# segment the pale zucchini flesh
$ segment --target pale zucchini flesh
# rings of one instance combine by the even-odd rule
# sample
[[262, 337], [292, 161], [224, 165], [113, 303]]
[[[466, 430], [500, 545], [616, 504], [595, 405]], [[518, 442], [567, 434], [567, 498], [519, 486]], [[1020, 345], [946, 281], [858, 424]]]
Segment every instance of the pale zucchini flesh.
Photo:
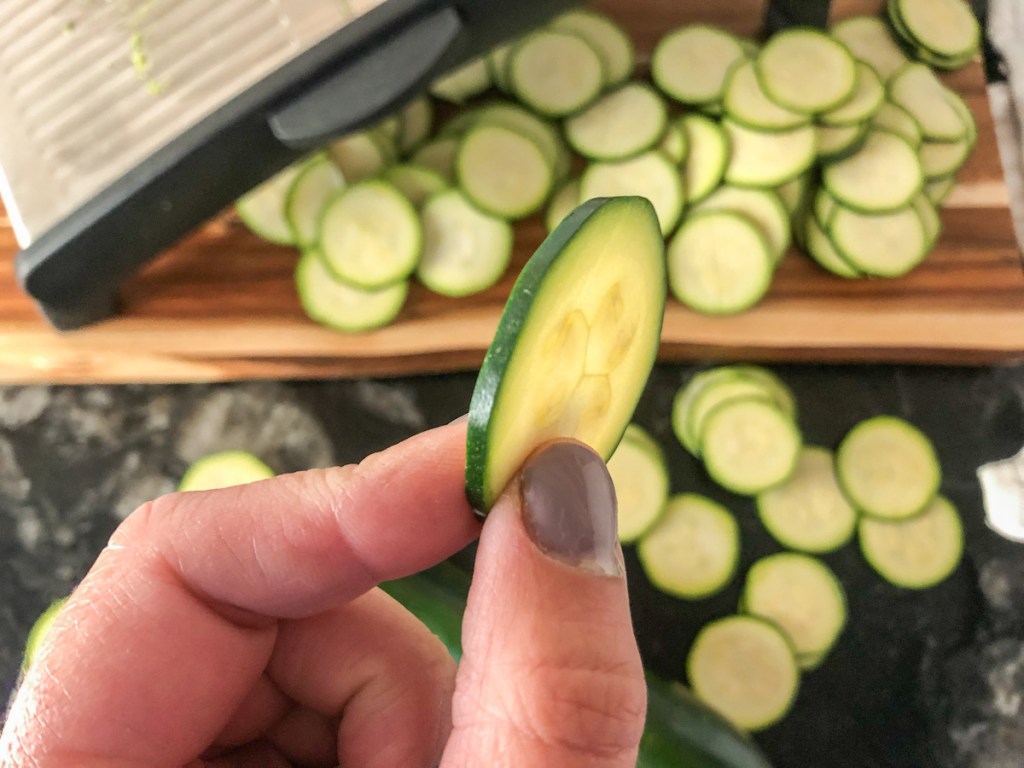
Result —
[[315, 250], [309, 250], [302, 255], [296, 267], [296, 287], [303, 309], [311, 319], [331, 329], [347, 333], [357, 333], [379, 328], [393, 321], [403, 308], [409, 291], [408, 281], [404, 280], [373, 290], [366, 290], [338, 281], [325, 264], [322, 254]]
[[624, 543], [631, 543], [645, 533], [661, 515], [669, 496], [669, 476], [664, 454], [657, 442], [640, 425], [630, 424], [608, 462], [608, 470], [615, 488], [618, 512], [618, 539]]
[[809, 28], [794, 28], [777, 33], [762, 47], [756, 60], [756, 71], [762, 86], [772, 100], [792, 110], [808, 114], [817, 114], [834, 109], [851, 97], [857, 87], [857, 70], [855, 60], [845, 46], [824, 32]]
[[914, 148], [918, 149], [924, 140], [920, 126], [907, 110], [896, 103], [886, 100], [871, 120], [871, 125], [902, 137], [906, 141]]
[[253, 454], [240, 450], [229, 450], [205, 456], [193, 463], [183, 475], [178, 487], [178, 491], [202, 491], [218, 489], [245, 484], [273, 477], [274, 471]]
[[791, 238], [791, 230], [787, 211], [778, 194], [773, 189], [753, 189], [727, 186], [723, 186], [692, 208], [691, 211], [720, 210], [729, 210], [745, 215], [757, 225], [767, 240], [776, 263], [781, 260], [790, 244]]
[[459, 184], [473, 202], [488, 213], [508, 219], [517, 219], [533, 213], [543, 205], [550, 193], [553, 185], [553, 170], [537, 143], [522, 134], [499, 125], [481, 124], [474, 128], [463, 138], [456, 160], [456, 168]]
[[413, 164], [398, 164], [390, 167], [384, 171], [383, 178], [392, 184], [419, 210], [430, 197], [447, 189], [449, 185], [441, 175], [436, 171], [426, 167]]
[[962, 0], [895, 0], [890, 6], [898, 16], [913, 39], [937, 55], [956, 58], [973, 55], [978, 50], [980, 43], [980, 32], [977, 20], [969, 5]]
[[328, 149], [329, 154], [341, 171], [346, 181], [351, 185], [373, 177], [380, 173], [393, 159], [380, 136], [371, 132], [360, 132], [343, 137], [333, 142]]
[[927, 254], [929, 243], [921, 218], [912, 204], [893, 212], [877, 214], [864, 214], [839, 205], [828, 228], [829, 238], [843, 258], [864, 274], [880, 277], [894, 278], [903, 276], [920, 264]]
[[754, 61], [745, 61], [735, 66], [730, 73], [726, 83], [723, 101], [724, 112], [734, 121], [753, 129], [770, 131], [791, 129], [806, 125], [810, 122], [810, 115], [788, 109], [769, 98], [766, 94], [757, 75]]
[[805, 247], [808, 253], [817, 264], [827, 271], [842, 278], [851, 279], [862, 277], [862, 273], [838, 252], [816, 215], [808, 215], [805, 220]]
[[687, 199], [692, 204], [700, 202], [719, 186], [724, 176], [731, 154], [728, 136], [718, 123], [707, 117], [692, 112], [684, 117], [678, 123], [686, 138], [688, 153], [684, 163], [683, 174]]
[[615, 160], [627, 158], [654, 147], [664, 134], [667, 122], [667, 111], [664, 101], [653, 89], [641, 83], [629, 83], [604, 95], [584, 110], [566, 120], [564, 126], [565, 136], [571, 146], [584, 157], [600, 160]]
[[599, 54], [603, 62], [608, 86], [616, 85], [626, 81], [634, 71], [636, 52], [631, 37], [614, 21], [605, 15], [590, 9], [577, 9], [567, 12], [553, 20], [550, 25], [554, 29], [560, 29], [574, 33], [588, 42]]
[[722, 590], [729, 582], [735, 573], [739, 558], [740, 532], [734, 516], [726, 509], [711, 499], [695, 494], [681, 494], [668, 499], [657, 522], [646, 532], [637, 545], [637, 554], [648, 580], [660, 590], [676, 597], [693, 600], [707, 598]]
[[435, 81], [430, 87], [430, 93], [437, 98], [459, 104], [463, 103], [487, 90], [491, 84], [491, 80], [487, 62], [483, 56], [470, 61]]
[[846, 159], [856, 154], [862, 149], [869, 134], [869, 123], [845, 126], [817, 125], [816, 129], [819, 157], [826, 162], [833, 162]]
[[280, 245], [295, 245], [295, 234], [285, 214], [285, 200], [295, 179], [304, 167], [304, 163], [295, 163], [252, 190], [236, 202], [236, 212], [250, 230], [264, 239]]
[[722, 99], [727, 76], [733, 67], [746, 58], [742, 45], [736, 37], [724, 30], [712, 26], [695, 24], [683, 27], [665, 34], [655, 48], [651, 60], [652, 77], [657, 86], [670, 97], [685, 104], [699, 105], [716, 102]]
[[749, 129], [729, 119], [725, 119], [722, 124], [729, 138], [731, 153], [725, 172], [725, 180], [738, 186], [761, 187], [775, 187], [802, 174], [812, 166], [817, 156], [817, 139], [815, 128], [810, 125], [787, 131], [768, 132]]
[[774, 624], [752, 616], [728, 616], [706, 625], [697, 635], [686, 661], [687, 677], [695, 694], [706, 704], [737, 726], [748, 731], [762, 730], [778, 722], [789, 712], [799, 689], [800, 673], [793, 650], [784, 634]]
[[525, 104], [540, 114], [555, 117], [570, 115], [586, 106], [598, 96], [606, 83], [603, 63], [600, 56], [588, 42], [576, 34], [548, 29], [531, 34], [515, 46], [509, 58], [509, 79], [516, 96]]
[[880, 77], [871, 66], [861, 61], [857, 61], [857, 85], [851, 97], [837, 107], [821, 115], [820, 121], [826, 125], [839, 126], [857, 125], [871, 119], [885, 101], [886, 97], [885, 87]]
[[739, 375], [735, 378], [724, 380], [703, 389], [692, 401], [687, 415], [688, 421], [685, 432], [695, 439], [696, 450], [694, 455], [699, 455], [699, 446], [703, 443], [706, 424], [709, 416], [718, 406], [730, 401], [742, 399], [756, 399], [771, 403], [773, 398], [764, 385], [758, 380]]
[[833, 454], [826, 449], [814, 446], [805, 446], [801, 451], [794, 473], [783, 483], [758, 495], [757, 507], [760, 520], [771, 535], [782, 545], [793, 550], [818, 554], [834, 551], [848, 542], [854, 534], [857, 522], [857, 513], [843, 494], [835, 477]]
[[658, 348], [666, 294], [664, 244], [652, 205], [640, 197], [626, 197], [586, 201], [559, 225], [526, 264], [514, 286], [481, 369], [470, 406], [466, 469], [467, 496], [474, 508], [485, 515], [528, 456], [538, 446], [555, 438], [573, 438], [588, 445], [606, 459], [612, 454], [630, 420], [645, 385]]
[[918, 63], [913, 63], [906, 66], [895, 75], [889, 85], [889, 98], [907, 111], [915, 120], [921, 128], [924, 138], [936, 141], [955, 141], [964, 137], [967, 130], [958, 111], [949, 98], [949, 92], [928, 66]]
[[904, 420], [890, 416], [879, 416], [861, 422], [852, 429], [843, 440], [836, 453], [837, 478], [845, 494], [855, 508], [867, 515], [888, 520], [907, 519], [919, 513], [932, 501], [938, 491], [941, 475], [939, 461], [931, 442], [920, 430]]
[[295, 242], [300, 248], [310, 248], [318, 242], [320, 217], [328, 201], [345, 186], [346, 180], [335, 164], [326, 155], [318, 155], [307, 163], [293, 181], [284, 202], [285, 215], [293, 231]]
[[848, 48], [853, 56], [871, 66], [885, 82], [909, 63], [909, 59], [892, 37], [885, 22], [876, 16], [854, 16], [836, 23], [831, 29], [831, 34]]
[[419, 96], [408, 103], [401, 113], [401, 127], [397, 140], [398, 149], [403, 155], [407, 155], [422, 143], [430, 134], [433, 127], [434, 114], [432, 102], [427, 96]]
[[685, 202], [684, 190], [679, 171], [665, 155], [656, 149], [625, 160], [592, 163], [584, 173], [581, 180], [581, 199], [585, 200], [593, 198], [637, 195], [645, 197], [652, 203], [657, 214], [663, 235], [670, 233], [676, 226], [681, 216]]
[[577, 177], [565, 183], [551, 196], [545, 216], [545, 224], [549, 233], [555, 229], [561, 221], [573, 211], [580, 203], [580, 181]]
[[431, 140], [425, 143], [415, 151], [411, 159], [413, 164], [427, 168], [436, 172], [446, 181], [450, 184], [455, 182], [455, 165], [460, 143], [459, 138], [447, 136]]

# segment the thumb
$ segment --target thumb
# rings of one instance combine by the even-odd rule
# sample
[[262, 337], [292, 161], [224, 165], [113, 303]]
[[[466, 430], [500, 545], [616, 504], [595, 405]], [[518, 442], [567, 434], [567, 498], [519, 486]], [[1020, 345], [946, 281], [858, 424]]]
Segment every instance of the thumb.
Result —
[[481, 536], [463, 630], [463, 653], [453, 705], [453, 730], [444, 754], [443, 766], [508, 765], [615, 768], [634, 767], [646, 710], [646, 687], [630, 618], [625, 576], [616, 533], [616, 499], [605, 463], [587, 447], [572, 441], [555, 441], [534, 452], [489, 515]]

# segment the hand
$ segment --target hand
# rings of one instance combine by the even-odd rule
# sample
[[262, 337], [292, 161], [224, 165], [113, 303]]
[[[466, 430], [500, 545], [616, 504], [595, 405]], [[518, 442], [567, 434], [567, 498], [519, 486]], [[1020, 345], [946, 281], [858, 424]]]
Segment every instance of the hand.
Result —
[[[552, 443], [534, 454], [491, 513], [481, 532], [463, 496], [465, 425], [456, 424], [424, 433], [353, 466], [295, 474], [237, 488], [167, 496], [145, 505], [125, 520], [62, 611], [17, 696], [0, 742], [2, 766], [136, 768], [160, 766], [343, 766], [378, 768], [426, 766], [633, 767], [645, 713], [645, 684], [630, 621], [620, 553], [615, 538], [615, 499], [607, 472], [599, 458], [578, 443]], [[375, 585], [421, 570], [461, 549], [479, 534], [480, 541], [464, 627], [464, 656], [457, 673], [443, 646], [428, 630]]]

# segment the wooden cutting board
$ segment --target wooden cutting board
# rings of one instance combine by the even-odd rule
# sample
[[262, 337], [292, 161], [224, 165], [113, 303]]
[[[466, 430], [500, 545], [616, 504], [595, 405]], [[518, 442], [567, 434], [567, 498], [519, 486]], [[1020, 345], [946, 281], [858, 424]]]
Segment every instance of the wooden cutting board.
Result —
[[[225, 214], [179, 244], [125, 284], [120, 316], [84, 330], [60, 335], [47, 328], [13, 277], [14, 237], [0, 209], [0, 382], [149, 382], [405, 374], [477, 367], [482, 358], [517, 270], [490, 291], [468, 299], [448, 300], [416, 287], [396, 324], [371, 334], [346, 336], [320, 328], [305, 319], [291, 283], [296, 253], [258, 241], [231, 214]], [[732, 318], [703, 317], [670, 300], [665, 319], [662, 359], [750, 359], [780, 361], [892, 361], [942, 363], [990, 363], [1024, 359], [1024, 273], [1014, 236], [981, 65], [977, 63], [946, 78], [965, 98], [977, 118], [981, 138], [943, 214], [944, 234], [928, 261], [908, 277], [891, 281], [845, 281], [826, 274], [795, 251], [782, 262], [768, 297], [754, 310]], [[603, 0], [596, 4], [630, 28], [644, 57], [664, 30], [697, 20], [716, 23], [743, 34], [757, 34], [763, 0]], [[534, 218], [517, 226], [516, 266], [520, 266], [544, 236], [543, 223]], [[834, 0], [833, 17], [879, 12], [881, 0]]]

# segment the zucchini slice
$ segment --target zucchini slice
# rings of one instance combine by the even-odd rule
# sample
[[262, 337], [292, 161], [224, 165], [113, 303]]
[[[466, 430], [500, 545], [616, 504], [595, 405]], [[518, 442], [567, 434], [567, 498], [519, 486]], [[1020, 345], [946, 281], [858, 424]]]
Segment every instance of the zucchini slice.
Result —
[[423, 240], [419, 216], [409, 200], [390, 183], [376, 178], [345, 188], [332, 199], [325, 208], [320, 221], [319, 242], [326, 266], [340, 280], [364, 290], [372, 290], [404, 280], [412, 274], [421, 255]]
[[705, 419], [700, 449], [708, 474], [723, 488], [741, 495], [755, 495], [785, 481], [794, 471], [803, 440], [794, 421], [774, 405], [760, 398], [747, 398], [725, 401], [712, 410]]
[[879, 416], [861, 422], [850, 431], [839, 446], [836, 456], [837, 477], [843, 491], [853, 506], [865, 514], [888, 520], [900, 520], [912, 517], [921, 512], [936, 496], [942, 478], [939, 461], [931, 442], [920, 430], [904, 420], [890, 416]]
[[964, 545], [963, 527], [958, 512], [951, 502], [943, 496], [936, 496], [921, 513], [909, 519], [893, 522], [864, 517], [859, 524], [859, 539], [862, 553], [874, 570], [885, 579], [896, 586], [911, 589], [924, 589], [938, 584], [954, 572], [962, 557]]
[[27, 671], [34, 661], [48, 634], [55, 620], [67, 601], [66, 597], [54, 601], [36, 620], [31, 627], [26, 643], [21, 670]]
[[511, 93], [511, 84], [508, 78], [508, 62], [512, 51], [519, 40], [513, 40], [491, 50], [487, 55], [487, 65], [492, 84], [503, 93], [507, 94]]
[[821, 124], [816, 126], [819, 158], [827, 163], [843, 160], [856, 155], [863, 147], [869, 134], [870, 124], [865, 123], [846, 126], [833, 126]]
[[688, 151], [683, 170], [686, 197], [691, 204], [700, 202], [719, 186], [723, 178], [729, 161], [730, 151], [729, 138], [718, 122], [697, 113], [690, 113], [681, 118], [678, 124], [685, 134]]
[[961, 139], [967, 131], [964, 122], [949, 96], [949, 91], [927, 65], [912, 62], [893, 77], [888, 86], [890, 100], [902, 107], [913, 117], [920, 127], [924, 138], [935, 141], [955, 141]]
[[939, 142], [927, 141], [923, 143], [919, 150], [921, 164], [925, 178], [931, 180], [945, 177], [956, 174], [966, 162], [970, 155], [971, 149], [969, 138], [965, 135], [962, 139], [951, 142]]
[[558, 167], [562, 161], [562, 153], [566, 151], [558, 131], [549, 122], [514, 104], [506, 102], [499, 102], [480, 108], [472, 122], [466, 125], [466, 129], [480, 125], [496, 125], [512, 130], [534, 141], [542, 152], [546, 161], [555, 171], [556, 179], [559, 175]]
[[658, 217], [662, 233], [666, 235], [673, 230], [681, 217], [685, 201], [684, 191], [680, 173], [668, 158], [658, 150], [652, 150], [626, 160], [592, 163], [584, 173], [581, 180], [581, 199], [636, 195], [646, 197], [653, 205]]
[[641, 83], [629, 83], [604, 95], [581, 112], [567, 119], [564, 125], [565, 136], [571, 146], [584, 157], [600, 160], [615, 160], [630, 157], [655, 146], [665, 133], [667, 119], [667, 108], [662, 98], [650, 87]]
[[922, 193], [916, 197], [912, 203], [922, 222], [928, 243], [928, 249], [931, 250], [942, 231], [942, 223], [941, 218], [936, 207], [928, 198], [926, 194]]
[[346, 181], [351, 185], [378, 175], [394, 159], [381, 134], [366, 131], [348, 135], [337, 140], [330, 144], [328, 151], [331, 157], [341, 171]]
[[452, 136], [444, 136], [429, 141], [420, 146], [413, 155], [411, 161], [415, 165], [424, 167], [436, 172], [449, 184], [455, 183], [456, 176], [455, 171], [456, 159], [460, 144], [459, 138]]
[[309, 161], [295, 178], [284, 201], [285, 215], [293, 231], [296, 245], [304, 249], [316, 245], [319, 234], [319, 226], [321, 214], [327, 203], [338, 191], [344, 188], [346, 181], [340, 170], [326, 155], [320, 154]]
[[503, 219], [488, 215], [472, 205], [462, 191], [453, 189], [437, 194], [426, 203], [421, 213], [424, 235], [424, 250], [416, 272], [418, 280], [432, 291], [449, 297], [461, 297], [478, 293], [494, 285], [506, 271], [510, 262], [513, 248], [513, 234], [511, 225]]
[[523, 269], [512, 290], [477, 380], [470, 407], [467, 443], [466, 488], [468, 501], [482, 514], [486, 514], [527, 457], [538, 446], [555, 438], [573, 438], [585, 443], [607, 459], [615, 449], [643, 391], [659, 346], [666, 291], [664, 244], [653, 206], [641, 197], [587, 200], [565, 219], [541, 245]]
[[810, 117], [806, 114], [788, 109], [782, 106], [767, 96], [757, 76], [753, 61], [743, 61], [733, 68], [727, 80], [722, 104], [725, 113], [736, 122], [753, 129], [766, 131], [787, 130], [806, 125], [810, 122]]
[[771, 247], [758, 226], [745, 215], [726, 210], [712, 210], [689, 215], [671, 241], [668, 250], [669, 281], [673, 295], [687, 307], [707, 314], [732, 314], [746, 310], [762, 299], [770, 286], [775, 260]]
[[707, 419], [714, 409], [726, 402], [742, 399], [758, 399], [767, 402], [773, 402], [770, 392], [761, 381], [738, 374], [734, 377], [722, 380], [705, 387], [695, 396], [690, 404], [687, 415], [687, 423], [684, 433], [693, 437], [695, 447], [694, 456], [699, 455]]
[[545, 216], [545, 222], [548, 233], [552, 232], [561, 222], [566, 217], [580, 204], [580, 179], [574, 178], [565, 183], [551, 196]]
[[962, 0], [893, 0], [890, 4], [890, 12], [900, 20], [912, 39], [936, 55], [955, 59], [970, 58], [980, 49], [980, 31], [978, 22], [970, 7]]
[[778, 194], [772, 189], [750, 189], [728, 186], [723, 186], [692, 208], [691, 211], [722, 210], [730, 210], [744, 215], [756, 224], [768, 242], [775, 262], [778, 263], [786, 253], [791, 241], [791, 230], [787, 212]]
[[812, 166], [817, 156], [817, 138], [814, 126], [808, 125], [788, 131], [769, 132], [753, 130], [740, 125], [727, 117], [722, 123], [727, 133], [732, 151], [725, 173], [725, 179], [734, 185], [749, 187], [775, 187], [802, 174]]
[[306, 164], [301, 162], [288, 167], [252, 190], [238, 200], [235, 205], [236, 211], [243, 222], [253, 233], [270, 242], [281, 245], [295, 245], [295, 235], [285, 213], [285, 202], [289, 191], [295, 179], [304, 168]]
[[636, 54], [631, 37], [614, 21], [605, 15], [590, 9], [577, 9], [567, 12], [553, 20], [549, 25], [552, 29], [566, 31], [576, 34], [590, 44], [600, 56], [603, 62], [608, 86], [617, 85], [627, 80], [634, 71]]
[[670, 160], [678, 165], [682, 165], [687, 156], [688, 148], [686, 136], [679, 124], [675, 123], [669, 123], [666, 127], [664, 135], [658, 147]]
[[396, 141], [399, 150], [403, 155], [407, 155], [426, 140], [430, 134], [433, 126], [434, 116], [433, 104], [427, 96], [420, 96], [409, 102], [403, 109], [401, 113], [400, 130]]
[[766, 93], [773, 101], [792, 110], [806, 114], [816, 114], [832, 110], [846, 102], [856, 91], [858, 74], [855, 60], [846, 47], [828, 34], [812, 28], [794, 28], [777, 33], [761, 48], [755, 63], [758, 77]]
[[679, 28], [666, 34], [656, 45], [651, 58], [651, 75], [656, 85], [670, 97], [685, 104], [700, 105], [717, 102], [722, 99], [728, 74], [736, 64], [746, 60], [746, 55], [740, 41], [730, 33], [713, 26], [697, 24]]
[[810, 174], [804, 174], [780, 185], [776, 189], [791, 221], [806, 202], [807, 196], [812, 188]]
[[795, 550], [817, 554], [831, 552], [846, 544], [853, 537], [858, 515], [841, 491], [835, 476], [833, 454], [826, 449], [814, 446], [805, 446], [801, 451], [794, 473], [784, 483], [757, 495], [757, 509], [761, 521], [770, 534], [783, 546]]
[[891, 101], [885, 101], [871, 120], [872, 127], [884, 130], [899, 136], [908, 142], [913, 148], [918, 149], [924, 140], [920, 126], [914, 117], [901, 106]]
[[204, 491], [234, 486], [274, 477], [274, 471], [258, 458], [250, 453], [238, 450], [231, 450], [208, 455], [199, 459], [190, 466], [183, 475], [178, 487], [178, 491]]
[[509, 219], [519, 219], [540, 209], [550, 194], [554, 182], [552, 166], [537, 143], [520, 132], [498, 125], [485, 123], [472, 128], [462, 140], [456, 160], [456, 168], [459, 184], [473, 203], [490, 214]]
[[739, 728], [750, 731], [763, 729], [781, 720], [791, 708], [799, 689], [800, 673], [792, 648], [783, 632], [770, 622], [751, 616], [728, 616], [706, 625], [697, 636], [686, 661], [687, 677], [696, 696]]
[[449, 188], [448, 184], [439, 172], [426, 167], [409, 163], [392, 166], [385, 170], [383, 174], [384, 179], [395, 186], [417, 209], [421, 209], [429, 198]]
[[470, 61], [436, 80], [430, 87], [430, 94], [440, 99], [459, 104], [463, 103], [487, 90], [491, 84], [490, 74], [486, 58], [480, 57]]
[[656, 441], [641, 427], [631, 423], [626, 429], [618, 446], [608, 462], [608, 469], [614, 484], [618, 506], [618, 537], [621, 542], [628, 543], [635, 541], [651, 527], [662, 513], [669, 496], [669, 475], [664, 453]]
[[295, 277], [297, 290], [303, 309], [311, 319], [331, 329], [349, 333], [366, 331], [386, 325], [396, 318], [404, 305], [408, 294], [408, 280], [403, 280], [378, 289], [366, 290], [352, 286], [337, 279], [325, 264], [323, 255], [315, 249], [304, 253], [297, 264]]
[[820, 119], [823, 124], [834, 126], [847, 126], [860, 124], [871, 119], [886, 100], [885, 88], [879, 76], [870, 65], [857, 60], [857, 86], [849, 99], [837, 107], [821, 115]]
[[843, 588], [833, 572], [822, 562], [816, 558], [800, 553], [779, 553], [762, 558], [754, 563], [748, 571], [741, 600], [746, 612], [772, 622], [787, 635], [797, 656], [821, 657], [832, 648], [845, 626], [847, 619], [847, 602]]
[[863, 214], [838, 205], [828, 228], [829, 237], [840, 255], [855, 268], [866, 275], [891, 278], [903, 276], [919, 265], [928, 253], [929, 241], [922, 220], [915, 207], [911, 204], [897, 211], [880, 214]]
[[805, 247], [807, 252], [816, 263], [827, 271], [837, 276], [848, 279], [858, 278], [863, 276], [859, 270], [855, 267], [838, 251], [815, 215], [808, 215], [805, 221]]
[[954, 175], [949, 177], [934, 179], [926, 182], [924, 191], [927, 198], [937, 207], [942, 206], [946, 201], [956, 185], [956, 179]]
[[908, 57], [894, 40], [887, 25], [882, 19], [875, 16], [855, 16], [836, 23], [830, 30], [833, 37], [846, 46], [853, 56], [871, 66], [885, 82], [909, 63]]
[[637, 545], [637, 554], [646, 575], [652, 584], [665, 593], [685, 599], [700, 599], [712, 596], [724, 588], [734, 576], [739, 559], [740, 539], [739, 527], [733, 515], [718, 503], [697, 494], [680, 494], [669, 499], [656, 523], [646, 533]]
[[858, 211], [868, 213], [885, 213], [895, 211], [908, 205], [923, 187], [924, 176], [919, 158], [913, 147], [898, 135], [874, 129], [868, 135], [862, 148], [850, 157], [827, 165], [822, 172], [822, 184], [839, 203]]
[[538, 113], [550, 117], [561, 117], [577, 112], [595, 99], [605, 86], [606, 80], [603, 63], [597, 51], [584, 39], [576, 34], [550, 29], [544, 29], [531, 34], [516, 45], [510, 55], [508, 65], [509, 80], [516, 96], [526, 105]]

